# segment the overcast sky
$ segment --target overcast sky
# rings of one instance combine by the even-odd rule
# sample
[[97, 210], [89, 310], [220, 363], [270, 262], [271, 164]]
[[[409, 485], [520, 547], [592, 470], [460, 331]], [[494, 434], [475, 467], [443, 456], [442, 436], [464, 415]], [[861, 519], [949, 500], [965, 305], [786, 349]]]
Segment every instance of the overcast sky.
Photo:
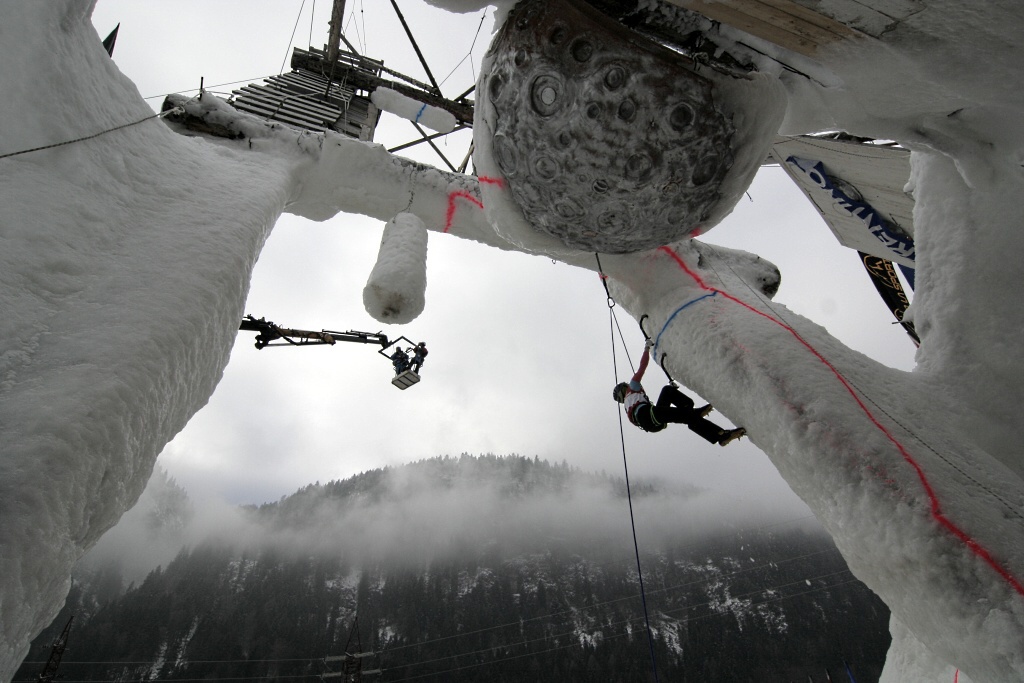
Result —
[[[420, 384], [404, 392], [390, 386], [391, 366], [371, 345], [339, 344], [333, 347], [254, 349], [251, 333], [241, 333], [217, 392], [158, 460], [195, 497], [211, 495], [241, 504], [275, 500], [310, 482], [345, 478], [365, 470], [448, 454], [517, 453], [620, 474], [623, 468], [614, 386], [608, 308], [596, 275], [543, 258], [499, 251], [436, 233], [430, 234], [425, 312], [409, 325], [384, 327], [364, 312], [361, 292], [376, 258], [383, 223], [360, 216], [342, 215], [320, 224], [285, 214], [277, 224], [255, 269], [246, 311], [290, 327], [380, 332], [427, 342], [431, 352]], [[101, 38], [121, 22], [114, 61], [156, 108], [165, 94], [197, 88], [201, 76], [212, 91], [224, 91], [281, 71], [294, 29], [296, 46], [323, 45], [330, 11], [329, 0], [177, 0], [99, 0], [92, 19]], [[780, 168], [764, 168], [734, 212], [703, 239], [761, 255], [781, 267], [784, 282], [775, 300], [822, 325], [848, 345], [893, 367], [911, 370], [915, 348], [878, 297], [855, 252], [840, 246], [813, 208]], [[744, 440], [725, 449], [707, 444], [682, 426], [647, 435], [626, 424], [626, 446], [631, 476], [667, 477], [799, 512], [805, 510], [760, 451]], [[447, 96], [457, 96], [473, 83], [492, 28], [490, 14], [451, 15], [416, 0], [398, 0], [437, 78]], [[345, 33], [358, 48], [392, 68], [422, 80], [425, 76], [387, 1], [348, 0]], [[383, 115], [376, 140], [391, 147], [415, 136], [410, 123]], [[633, 319], [617, 311], [635, 363], [643, 340]], [[431, 164], [441, 163], [425, 145], [400, 153]], [[466, 135], [443, 142], [457, 161], [467, 152]], [[655, 394], [665, 376], [652, 366], [644, 384]], [[619, 378], [632, 374], [619, 348]], [[469, 56], [482, 15], [483, 28]]]

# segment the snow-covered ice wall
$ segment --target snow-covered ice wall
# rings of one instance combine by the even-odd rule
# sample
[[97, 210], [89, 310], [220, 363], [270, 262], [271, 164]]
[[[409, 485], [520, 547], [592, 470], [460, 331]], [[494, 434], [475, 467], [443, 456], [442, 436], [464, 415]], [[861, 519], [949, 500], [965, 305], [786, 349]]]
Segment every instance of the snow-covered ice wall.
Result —
[[[885, 680], [925, 680], [961, 669], [977, 683], [1024, 680], [1024, 484], [1021, 473], [1019, 410], [1024, 362], [1016, 293], [1023, 281], [1020, 232], [1022, 89], [1009, 89], [1021, 57], [1023, 32], [1015, 8], [999, 5], [966, 15], [952, 0], [932, 0], [911, 24], [889, 34], [906, 45], [903, 55], [875, 44], [822, 57], [834, 71], [825, 89], [783, 73], [790, 99], [784, 126], [792, 134], [839, 126], [856, 134], [893, 138], [914, 146], [918, 266], [915, 316], [922, 339], [918, 372], [898, 373], [849, 350], [816, 325], [766, 298], [775, 280], [771, 266], [753, 256], [688, 240], [637, 254], [602, 258], [615, 298], [636, 316], [646, 314], [667, 368], [747, 431], [831, 532], [854, 572], [890, 604], [895, 636]], [[66, 593], [71, 564], [138, 498], [159, 450], [207, 400], [224, 366], [241, 316], [251, 268], [272, 224], [283, 209], [321, 221], [346, 210], [386, 220], [407, 211], [430, 229], [508, 249], [491, 224], [522, 222], [499, 179], [445, 173], [391, 156], [380, 147], [334, 136], [321, 139], [266, 125], [208, 98], [187, 104], [193, 114], [232, 122], [247, 139], [231, 142], [176, 136], [157, 118], [71, 145], [0, 159], [0, 430], [0, 680], [9, 678], [33, 634], [53, 617]], [[93, 134], [146, 118], [151, 112], [106, 56], [88, 20], [88, 0], [4, 4], [1, 25], [0, 155]], [[575, 265], [593, 267], [592, 253], [568, 253], [562, 244], [555, 256]], [[519, 247], [545, 254], [546, 241]]]
[[[0, 93], [0, 267], [0, 555], [0, 680], [8, 680], [27, 651], [29, 640], [54, 617], [68, 592], [72, 564], [139, 498], [160, 450], [208, 400], [225, 366], [241, 320], [252, 268], [270, 230], [287, 204], [294, 213], [324, 221], [343, 207], [387, 220], [405, 210], [431, 222], [433, 230], [457, 229], [463, 236], [506, 249], [479, 213], [465, 210], [480, 203], [475, 181], [390, 156], [382, 147], [333, 136], [328, 141], [241, 115], [213, 96], [187, 102], [189, 113], [235, 127], [243, 142], [182, 136], [158, 119], [108, 57], [89, 20], [90, 0], [62, 0], [53, 2], [4, 4], [0, 24]], [[24, 154], [16, 153], [81, 138], [88, 139]]]
[[[237, 330], [253, 264], [266, 237], [293, 190], [291, 179], [297, 157], [281, 150], [269, 155], [219, 147], [175, 134], [158, 119], [153, 119], [82, 142], [0, 159], [0, 504], [0, 680], [8, 680], [33, 636], [54, 617], [68, 590], [71, 565], [136, 501], [148, 479], [158, 452], [208, 399], [220, 377]], [[153, 115], [133, 85], [114, 68], [89, 21], [90, 1], [56, 0], [52, 2], [4, 3], [0, 25], [0, 121], [0, 155], [87, 136]]]

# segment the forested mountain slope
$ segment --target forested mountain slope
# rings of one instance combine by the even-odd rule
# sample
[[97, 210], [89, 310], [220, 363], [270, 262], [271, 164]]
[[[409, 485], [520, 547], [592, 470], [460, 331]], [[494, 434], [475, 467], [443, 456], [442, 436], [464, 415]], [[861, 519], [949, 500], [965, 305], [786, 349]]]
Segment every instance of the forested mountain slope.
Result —
[[[188, 548], [136, 585], [121, 589], [114, 566], [94, 560], [81, 570], [62, 614], [40, 637], [15, 680], [32, 680], [49, 654], [49, 644], [72, 614], [75, 620], [62, 672], [76, 680], [179, 680], [183, 679], [310, 680], [341, 665], [323, 663], [323, 657], [359, 651], [380, 653], [361, 660], [364, 670], [383, 668], [380, 680], [538, 681], [649, 680], [651, 665], [631, 540], [602, 516], [628, 519], [623, 481], [523, 457], [463, 456], [376, 470], [342, 481], [312, 485], [277, 503], [245, 509], [230, 533], [213, 534]], [[886, 607], [851, 575], [827, 536], [805, 520], [708, 524], [673, 530], [642, 522], [659, 511], [686, 510], [702, 520], [701, 491], [660, 488], [649, 483], [633, 486], [647, 599], [659, 676], [672, 681], [803, 681], [841, 675], [847, 662], [860, 682], [878, 680], [889, 641]], [[181, 521], [186, 500], [166, 494], [180, 506], [162, 510], [167, 519]], [[414, 527], [403, 552], [394, 550], [402, 523]], [[450, 522], [442, 527], [429, 507], [444, 509]], [[415, 528], [415, 510], [434, 532]], [[374, 548], [374, 537], [389, 541]]]

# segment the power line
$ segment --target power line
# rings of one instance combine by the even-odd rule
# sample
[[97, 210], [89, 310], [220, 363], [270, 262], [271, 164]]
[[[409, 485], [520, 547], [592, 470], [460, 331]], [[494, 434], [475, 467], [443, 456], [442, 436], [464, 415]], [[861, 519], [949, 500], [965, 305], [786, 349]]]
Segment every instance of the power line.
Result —
[[[523, 619], [452, 635], [407, 644], [387, 647], [387, 652], [393, 652], [432, 645], [442, 642], [548, 619], [568, 614], [588, 611], [623, 602], [635, 600], [636, 595], [630, 595], [576, 608], [572, 608], [548, 613], [527, 619]], [[822, 550], [751, 566], [722, 575], [716, 579], [731, 579], [746, 573], [822, 555], [840, 552], [834, 548]], [[656, 595], [704, 584], [710, 583], [711, 579], [700, 579], [648, 591], [648, 595]], [[803, 517], [786, 523], [807, 520], [810, 517]], [[777, 526], [782, 523], [768, 526]]]
[[[172, 680], [184, 683], [199, 683], [205, 681], [245, 681], [278, 680], [288, 679], [292, 680], [305, 679], [320, 679], [322, 675], [318, 674], [303, 674], [285, 675], [277, 674], [265, 676], [223, 677], [181, 678], [175, 678]], [[62, 678], [60, 680], [61, 683], [122, 683], [124, 680], [123, 676], [118, 678], [98, 680], [94, 679], [71, 680]], [[152, 662], [147, 662], [147, 664], [152, 664]]]
[[[787, 583], [764, 586], [730, 597], [737, 600], [765, 595], [781, 589], [849, 574], [849, 579], [793, 594], [769, 597], [759, 602], [751, 604], [751, 608], [840, 587], [847, 584], [859, 582], [846, 568], [837, 571], [799, 579]], [[473, 635], [571, 613], [584, 612], [619, 602], [636, 599], [634, 595], [577, 608], [565, 610], [524, 620], [409, 645], [385, 648], [385, 653], [432, 644], [446, 640]], [[532, 639], [503, 643], [476, 650], [402, 664], [401, 668], [417, 667], [501, 649], [512, 649], [537, 643], [577, 635], [577, 629]], [[571, 639], [568, 643], [544, 650], [502, 657], [493, 661], [464, 665], [441, 671], [398, 679], [394, 683], [450, 673], [467, 669], [501, 663], [528, 656], [535, 656], [579, 646], [578, 641]], [[689, 582], [651, 591], [655, 594], [734, 577], [754, 570], [838, 551], [833, 548], [758, 565], [710, 579]], [[246, 660], [190, 660], [189, 664], [307, 662], [322, 661], [322, 657]], [[319, 674], [288, 675], [247, 677], [208, 677], [192, 679], [174, 679], [188, 682], [207, 680], [218, 681], [319, 678]], [[63, 665], [152, 665], [152, 660], [142, 661], [104, 661], [100, 662], [66, 661]], [[661, 610], [661, 615], [670, 616], [681, 611], [688, 611], [713, 605], [715, 600]], [[726, 616], [731, 612], [727, 610], [674, 619], [680, 624], [686, 624], [713, 617]], [[639, 616], [601, 624], [602, 629], [621, 627], [641, 621]], [[612, 635], [601, 634], [601, 640], [606, 641], [631, 635], [625, 632]], [[107, 679], [93, 683], [115, 683], [118, 679]], [[82, 681], [68, 680], [64, 683], [86, 683]], [[39, 662], [24, 662], [30, 664]]]
[[[439, 85], [444, 85], [447, 80], [458, 70], [460, 66], [473, 56], [473, 51], [482, 28], [482, 26], [486, 18], [486, 10], [481, 12], [481, 19], [468, 52], [452, 69], [440, 82]], [[473, 70], [473, 81], [476, 82], [475, 67]]]
[[[451, 673], [468, 669], [504, 663], [516, 659], [550, 653], [579, 646], [573, 639], [569, 643], [543, 650], [508, 656], [489, 662], [482, 662], [400, 679], [394, 679], [389, 683], [395, 683]], [[402, 665], [404, 667], [420, 666], [429, 663], [491, 651], [504, 647], [510, 649], [522, 645], [575, 635], [573, 631], [515, 643], [493, 646], [480, 650], [456, 654], [433, 660], [425, 660]], [[779, 602], [836, 588], [853, 583], [860, 583], [852, 574], [849, 579], [788, 595], [770, 597], [751, 606], [757, 606]], [[185, 683], [205, 681], [267, 680], [271, 678], [284, 679], [319, 678], [319, 674], [298, 674], [290, 675], [235, 677], [208, 677], [193, 679], [174, 679]], [[821, 580], [849, 573], [849, 569], [816, 576], [783, 584], [761, 588], [734, 597], [738, 599], [754, 595], [762, 595], [768, 591], [817, 580]], [[232, 663], [322, 661], [322, 657], [303, 659], [219, 660], [191, 660], [189, 664], [208, 663]], [[729, 612], [711, 612], [706, 614], [682, 619], [678, 623], [685, 624], [716, 616], [726, 616]], [[64, 664], [152, 664], [152, 660], [141, 662], [64, 662]], [[63, 683], [118, 683], [119, 678], [96, 681], [74, 680], [64, 680]], [[708, 602], [667, 610], [665, 615], [684, 609], [692, 609], [712, 605]], [[604, 625], [610, 628], [639, 621], [638, 617]], [[602, 635], [602, 642], [629, 636], [628, 631], [608, 636]], [[401, 648], [388, 648], [388, 653]], [[808, 557], [819, 553], [812, 553], [801, 557]], [[39, 662], [23, 662], [29, 664]]]
[[[572, 608], [465, 632], [407, 644], [387, 647], [387, 652], [393, 652], [432, 645], [442, 642], [548, 619], [574, 613], [584, 612], [619, 603], [635, 600], [636, 595], [630, 595], [576, 608]], [[766, 562], [723, 574], [713, 580], [731, 579], [747, 573], [823, 555], [840, 553], [835, 547]], [[320, 661], [320, 657], [313, 658], [217, 660], [190, 660], [190, 663], [202, 664], [225, 663], [262, 663]], [[700, 579], [666, 586], [648, 591], [648, 595], [657, 595], [695, 586], [710, 583], [712, 579]], [[777, 527], [814, 519], [813, 514], [801, 517], [765, 525], [744, 532], [754, 533]], [[144, 661], [64, 661], [63, 664], [74, 665], [100, 664], [105, 665], [151, 664], [150, 660]], [[42, 661], [27, 661], [26, 664], [42, 664]], [[698, 546], [695, 542], [690, 546], [683, 546], [681, 550]], [[772, 586], [763, 590], [772, 590]]]
[[[579, 646], [575, 640], [571, 639], [566, 645], [561, 645], [545, 650], [528, 652], [499, 658], [489, 662], [481, 662], [455, 667], [450, 669], [397, 679], [393, 679], [390, 683], [399, 683], [406, 681], [447, 674], [466, 669], [505, 663], [510, 660], [540, 655]], [[492, 651], [503, 648], [511, 649], [523, 645], [577, 635], [576, 630], [515, 643], [494, 645], [480, 650], [452, 655], [432, 660], [402, 664], [403, 668], [407, 668]], [[772, 597], [751, 606], [758, 606], [802, 596], [857, 582], [857, 578], [852, 576], [848, 580], [786, 596]], [[842, 571], [801, 580], [778, 586], [765, 588], [736, 596], [738, 598], [762, 594], [770, 590], [799, 584], [804, 582], [837, 576], [849, 570]], [[712, 612], [704, 615], [682, 619], [679, 623], [685, 624], [711, 617], [726, 616], [729, 612]], [[609, 628], [621, 626], [640, 621], [638, 617], [617, 622], [602, 625]], [[601, 637], [602, 642], [630, 636], [628, 630], [621, 633]], [[711, 605], [711, 601], [681, 608], [690, 609]], [[674, 609], [664, 613], [679, 611]]]
[[[282, 658], [260, 659], [235, 659], [213, 660], [199, 660], [189, 659], [187, 664], [210, 664], [233, 663], [268, 663], [291, 662], [321, 661], [324, 657], [312, 657], [308, 658]], [[83, 665], [145, 665], [152, 664], [154, 660], [120, 660], [118, 661], [63, 661], [62, 664]], [[39, 661], [24, 661], [23, 664], [40, 664], [45, 662]]]
[[[263, 75], [255, 77], [207, 86], [203, 89], [210, 90], [214, 88], [262, 80], [266, 79], [275, 74]], [[192, 92], [200, 90], [200, 88], [190, 88], [186, 89], [180, 89], [142, 98], [145, 100], [155, 99], [157, 98], [166, 97], [171, 94]]]

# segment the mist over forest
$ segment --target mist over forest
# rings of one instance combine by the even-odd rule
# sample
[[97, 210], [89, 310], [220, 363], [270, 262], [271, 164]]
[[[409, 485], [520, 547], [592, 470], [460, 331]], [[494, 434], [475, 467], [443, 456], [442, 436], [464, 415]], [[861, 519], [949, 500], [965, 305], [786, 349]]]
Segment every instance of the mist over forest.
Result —
[[[523, 456], [443, 456], [398, 466], [371, 470], [345, 480], [311, 484], [278, 501], [258, 506], [235, 506], [209, 499], [195, 500], [159, 467], [138, 503], [82, 560], [82, 567], [118, 564], [127, 581], [139, 581], [151, 570], [170, 561], [182, 548], [205, 542], [221, 543], [238, 549], [268, 547], [297, 554], [334, 553], [356, 562], [369, 561], [408, 562], [449, 558], [498, 544], [507, 552], [526, 552], [556, 546], [571, 552], [633, 554], [626, 486], [623, 478]], [[818, 528], [813, 519], [784, 517], [756, 501], [744, 501], [684, 484], [644, 480], [631, 482], [639, 547], [649, 552], [779, 523]]]
[[651, 649], [668, 680], [803, 680], [852, 665], [861, 681], [877, 680], [889, 642], [885, 605], [853, 577], [827, 535], [812, 518], [790, 518], [691, 486], [636, 480], [630, 486], [649, 617], [644, 617], [624, 479], [527, 457], [463, 454], [368, 471], [344, 480], [310, 484], [274, 503], [236, 507], [191, 498], [164, 471], [157, 471], [137, 506], [80, 562], [63, 612], [38, 638], [17, 680], [30, 678], [62, 627], [74, 617], [72, 671], [76, 680], [274, 679], [316, 678], [330, 669], [323, 657], [351, 651], [366, 652], [386, 680], [449, 680], [454, 671], [464, 681], [575, 680], [647, 680]]

